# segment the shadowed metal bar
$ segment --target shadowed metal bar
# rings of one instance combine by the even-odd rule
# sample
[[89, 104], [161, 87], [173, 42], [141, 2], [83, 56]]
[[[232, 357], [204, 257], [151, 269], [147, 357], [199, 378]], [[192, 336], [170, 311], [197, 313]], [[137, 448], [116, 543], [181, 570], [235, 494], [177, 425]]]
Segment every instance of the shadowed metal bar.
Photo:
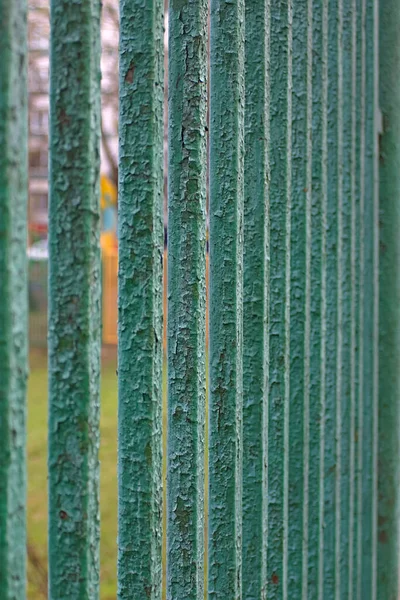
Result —
[[163, 196], [163, 86], [164, 77], [163, 24], [163, 0], [120, 0], [119, 156], [119, 254], [118, 401], [118, 598], [145, 598], [161, 600], [162, 561], [161, 554], [162, 530], [162, 362], [163, 340], [162, 330]]
[[[379, 359], [379, 443], [378, 466], [379, 483], [378, 488], [378, 538], [377, 599], [382, 600], [394, 600], [399, 597], [400, 589], [399, 563], [400, 543], [399, 523], [400, 509], [400, 438], [399, 434], [400, 420], [400, 321], [399, 317], [400, 295], [400, 88], [400, 5], [392, 0], [380, 0], [379, 5], [379, 102], [382, 118], [379, 147]], [[367, 16], [367, 26], [372, 18]], [[369, 91], [373, 85], [369, 79]], [[368, 29], [371, 34], [372, 22]]]
[[5, 600], [23, 600], [26, 595], [26, 483], [25, 440], [28, 321], [27, 316], [27, 260], [26, 253], [27, 231], [28, 166], [27, 61], [27, 4], [25, 0], [0, 0], [0, 232], [0, 597]]
[[99, 472], [98, 452], [99, 440], [99, 394], [101, 313], [100, 309], [99, 188], [100, 76], [100, 2], [96, 0], [51, 0], [50, 104], [50, 176], [49, 239], [49, 548], [49, 597], [54, 598], [97, 598], [99, 591], [99, 517], [98, 494]]

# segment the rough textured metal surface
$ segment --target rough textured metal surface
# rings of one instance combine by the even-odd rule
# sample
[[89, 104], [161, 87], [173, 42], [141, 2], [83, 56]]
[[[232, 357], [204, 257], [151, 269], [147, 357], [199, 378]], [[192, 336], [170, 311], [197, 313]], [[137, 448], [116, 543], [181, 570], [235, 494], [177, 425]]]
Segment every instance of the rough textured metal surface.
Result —
[[242, 339], [243, 179], [244, 98], [244, 0], [211, 0], [210, 91], [210, 368], [209, 512], [208, 598], [213, 599], [231, 598], [239, 599], [241, 595], [242, 515]]
[[[363, 130], [361, 148], [363, 159], [361, 179], [363, 183], [360, 210], [361, 215], [360, 228], [361, 250], [362, 254], [360, 279], [361, 283], [360, 306], [363, 342], [360, 366], [361, 430], [358, 435], [362, 448], [360, 469], [362, 473], [361, 532], [360, 583], [358, 591], [359, 597], [375, 599], [377, 595], [377, 475], [379, 466], [377, 459], [377, 438], [378, 416], [377, 412], [378, 326], [378, 226], [378, 136], [377, 110], [378, 106], [378, 70], [377, 59], [378, 22], [377, 13], [378, 4], [372, 0], [363, 0], [361, 9], [363, 26], [362, 37], [362, 52], [363, 56], [362, 75], [362, 126]], [[391, 598], [384, 593], [382, 599]]]
[[[290, 354], [288, 368], [288, 406], [286, 407], [288, 454], [286, 469], [288, 501], [287, 514], [287, 580], [285, 592], [288, 598], [298, 597], [308, 598], [308, 523], [317, 516], [309, 513], [310, 423], [310, 328], [311, 306], [311, 156], [312, 148], [311, 113], [312, 91], [311, 69], [312, 53], [312, 0], [295, 1], [289, 9], [289, 18], [292, 22], [292, 30], [289, 36], [288, 77], [289, 92], [291, 96], [288, 107], [289, 131], [288, 142], [291, 146], [289, 150], [288, 181], [290, 197], [288, 211], [287, 241], [290, 254], [287, 265], [290, 275], [288, 294], [290, 331], [287, 340], [287, 350]], [[271, 254], [271, 267], [274, 262]]]
[[270, 0], [245, 0], [245, 83], [246, 87], [245, 116], [244, 236], [243, 327], [243, 502], [242, 597], [249, 600], [265, 598], [267, 586], [267, 504], [268, 494], [267, 479], [268, 455], [268, 306], [269, 242], [269, 165], [268, 161], [269, 127], [269, 48]]
[[118, 599], [149, 598], [153, 600], [161, 598], [162, 482], [161, 444], [162, 440], [162, 279], [163, 243], [162, 206], [163, 172], [163, 0], [121, 0], [120, 6], [119, 204], [119, 316], [118, 377], [119, 381], [118, 418], [118, 484], [119, 488], [118, 531]]
[[207, 2], [203, 0], [172, 0], [169, 9], [169, 79], [168, 260], [168, 455], [167, 486], [168, 504], [167, 527], [167, 598], [174, 600], [204, 600], [204, 453], [205, 387], [205, 276], [206, 254], [206, 177], [207, 155], [206, 151], [207, 49]]
[[49, 592], [50, 598], [73, 598], [92, 599], [98, 597], [99, 575], [99, 534], [98, 479], [100, 344], [101, 317], [100, 304], [99, 198], [100, 67], [100, 3], [96, 0], [51, 0], [50, 138], [49, 291]]
[[28, 321], [27, 316], [27, 261], [26, 257], [27, 223], [28, 170], [27, 153], [27, 5], [25, 0], [0, 0], [0, 246], [0, 597], [4, 600], [23, 600], [26, 594], [25, 569], [26, 565], [25, 502], [26, 488], [25, 437]]
[[337, 437], [336, 457], [337, 493], [337, 550], [339, 554], [336, 564], [336, 594], [338, 598], [348, 597], [352, 581], [354, 532], [354, 427], [350, 427], [354, 420], [355, 401], [352, 374], [354, 370], [354, 357], [355, 341], [352, 330], [352, 309], [355, 291], [352, 278], [352, 215], [355, 198], [354, 191], [354, 181], [355, 169], [353, 148], [354, 94], [355, 68], [353, 50], [353, 7], [351, 1], [340, 0], [338, 7], [338, 77], [339, 130], [338, 149], [339, 179], [338, 184], [338, 238], [337, 245], [338, 259], [337, 282], [338, 287], [337, 358], [337, 411], [336, 415]]
[[327, 134], [328, 61], [328, 4], [314, 0], [312, 7], [312, 48], [313, 52], [311, 85], [312, 103], [309, 108], [312, 112], [311, 194], [310, 237], [310, 267], [309, 382], [309, 413], [308, 504], [308, 527], [305, 533], [308, 543], [308, 554], [307, 585], [305, 585], [306, 574], [303, 577], [303, 589], [308, 600], [323, 599], [324, 555], [323, 545], [324, 533], [324, 507], [325, 401], [326, 337], [326, 242], [327, 218], [327, 175], [328, 157]]
[[399, 597], [400, 589], [399, 564], [400, 542], [399, 535], [400, 501], [400, 472], [399, 468], [400, 438], [399, 434], [400, 420], [400, 327], [399, 316], [400, 294], [400, 128], [400, 79], [399, 75], [400, 57], [400, 7], [396, 1], [382, 0], [379, 4], [379, 104], [382, 117], [379, 148], [379, 314], [379, 452], [378, 471], [379, 475], [378, 526], [378, 595], [379, 600], [394, 600]]
[[327, 127], [327, 143], [328, 151], [327, 174], [326, 241], [326, 322], [326, 348], [324, 425], [325, 429], [324, 444], [324, 537], [323, 541], [324, 557], [324, 567], [322, 597], [337, 598], [337, 582], [336, 578], [339, 573], [338, 564], [340, 556], [340, 517], [338, 511], [340, 492], [340, 461], [338, 462], [338, 450], [340, 450], [340, 439], [337, 430], [340, 423], [340, 413], [337, 406], [340, 401], [340, 389], [338, 385], [338, 377], [340, 358], [339, 321], [340, 317], [338, 275], [340, 258], [338, 249], [340, 236], [339, 221], [341, 190], [339, 166], [341, 143], [341, 85], [339, 47], [339, 26], [340, 0], [333, 0], [328, 7], [328, 40], [327, 58], [328, 62]]
[[292, 114], [291, 110], [292, 92], [292, 2], [284, 0], [271, 2], [270, 60], [270, 200], [270, 258], [269, 329], [269, 358], [268, 473], [268, 541], [267, 564], [268, 597], [272, 599], [287, 598], [288, 566], [288, 503], [289, 499], [288, 478], [289, 443], [290, 311], [290, 247], [291, 205], [291, 155], [292, 147], [291, 130]]

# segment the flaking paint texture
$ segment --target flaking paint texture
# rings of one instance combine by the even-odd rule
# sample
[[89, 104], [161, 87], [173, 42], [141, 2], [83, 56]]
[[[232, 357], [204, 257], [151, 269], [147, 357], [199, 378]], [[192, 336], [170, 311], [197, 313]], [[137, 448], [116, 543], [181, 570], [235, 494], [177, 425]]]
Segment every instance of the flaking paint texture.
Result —
[[26, 512], [26, 484], [25, 437], [28, 323], [27, 318], [27, 260], [26, 256], [28, 183], [27, 178], [27, 5], [25, 0], [0, 0], [0, 235], [0, 599], [5, 600], [24, 600], [26, 592], [25, 568], [26, 540], [25, 524]]
[[98, 482], [100, 344], [101, 316], [100, 307], [99, 190], [100, 72], [100, 3], [96, 0], [51, 0], [50, 128], [49, 301], [49, 593], [50, 599], [68, 598], [95, 599], [99, 593], [99, 513]]
[[243, 354], [243, 497], [242, 598], [248, 600], [264, 600], [267, 596], [267, 538], [268, 516], [267, 508], [268, 494], [267, 478], [268, 474], [268, 373], [269, 360], [268, 317], [269, 235], [269, 81], [270, 64], [269, 55], [270, 0], [247, 0], [245, 4], [245, 84], [246, 88], [245, 107], [244, 209]]
[[290, 362], [290, 257], [291, 193], [291, 105], [292, 77], [291, 63], [292, 59], [292, 10], [291, 1], [272, 1], [271, 8], [270, 58], [270, 142], [269, 146], [270, 176], [270, 261], [269, 284], [269, 374], [268, 391], [269, 395], [268, 418], [268, 538], [267, 561], [267, 597], [274, 599], [287, 598], [288, 522], [288, 484], [289, 432], [288, 424]]
[[400, 80], [399, 76], [400, 56], [399, 30], [400, 26], [400, 8], [398, 3], [388, 0], [379, 2], [379, 104], [382, 118], [379, 151], [379, 290], [379, 438], [378, 471], [379, 475], [378, 502], [378, 588], [377, 599], [394, 600], [399, 597], [400, 581], [398, 562], [400, 549], [399, 528], [400, 502], [399, 440], [400, 352], [399, 302], [400, 298], [400, 148]]
[[118, 370], [118, 483], [119, 494], [118, 517], [118, 598], [159, 600], [162, 594], [161, 583], [162, 570], [161, 551], [162, 529], [162, 464], [161, 453], [162, 431], [162, 284], [163, 238], [162, 210], [163, 196], [163, 0], [121, 0], [120, 5], [119, 208], [119, 215]]
[[204, 600], [204, 441], [205, 397], [205, 279], [206, 257], [206, 176], [207, 154], [206, 150], [207, 52], [207, 2], [203, 0], [171, 0], [169, 11], [169, 177], [168, 212], [168, 449], [167, 492], [168, 496], [167, 531], [167, 598], [171, 600]]
[[238, 599], [242, 597], [241, 567], [242, 549], [242, 407], [243, 401], [242, 384], [243, 216], [244, 176], [244, 0], [211, 0], [210, 83], [210, 308], [209, 399], [209, 485], [208, 598], [214, 600], [225, 598]]
[[[243, 515], [243, 598], [272, 598], [376, 598], [376, 499], [377, 403], [376, 388], [377, 360], [377, 270], [376, 235], [377, 226], [376, 159], [376, 17], [372, 1], [299, 2], [272, 0], [266, 12], [246, 1], [246, 56], [255, 62], [246, 72], [245, 153], [243, 415], [244, 420]], [[261, 79], [253, 89], [262, 64], [268, 83], [267, 101]], [[253, 420], [255, 405], [252, 391], [258, 389], [257, 418]], [[262, 143], [267, 139], [267, 155], [262, 163]], [[251, 133], [258, 129], [257, 154]], [[261, 36], [267, 47], [257, 46], [257, 33]], [[256, 110], [253, 104], [255, 89], [260, 96]], [[267, 181], [256, 181], [266, 169]], [[262, 396], [267, 381], [267, 398]], [[251, 237], [257, 225], [259, 235]], [[259, 561], [266, 549], [266, 561]], [[257, 258], [262, 266], [256, 271]], [[261, 457], [267, 460], [262, 469]], [[266, 496], [267, 506], [261, 507]]]

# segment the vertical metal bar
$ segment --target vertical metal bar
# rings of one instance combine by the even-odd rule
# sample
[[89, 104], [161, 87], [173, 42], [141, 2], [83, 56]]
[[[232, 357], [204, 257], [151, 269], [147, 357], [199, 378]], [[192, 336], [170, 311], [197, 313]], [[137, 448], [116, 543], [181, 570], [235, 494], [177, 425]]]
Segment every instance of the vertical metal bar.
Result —
[[0, 240], [0, 596], [5, 600], [21, 600], [25, 599], [26, 539], [25, 523], [26, 515], [26, 486], [25, 441], [28, 322], [27, 317], [27, 262], [26, 253], [27, 231], [28, 164], [27, 157], [27, 5], [25, 0], [0, 0]]
[[[377, 388], [377, 308], [376, 303], [378, 298], [377, 267], [378, 218], [377, 213], [378, 193], [377, 189], [378, 181], [377, 167], [378, 163], [377, 150], [378, 133], [377, 128], [377, 30], [376, 1], [367, 0], [363, 5], [364, 53], [365, 53], [363, 78], [364, 92], [364, 166], [364, 190], [362, 202], [362, 233], [363, 247], [362, 270], [363, 304], [362, 315], [363, 321], [362, 325], [364, 340], [363, 348], [362, 385], [363, 392], [362, 441], [362, 586], [361, 598], [376, 599], [377, 503]], [[390, 599], [390, 594], [381, 596]]]
[[351, 102], [350, 107], [351, 119], [349, 123], [351, 134], [348, 140], [350, 157], [350, 174], [348, 185], [348, 212], [350, 221], [349, 226], [349, 262], [348, 266], [350, 294], [349, 303], [349, 347], [350, 357], [348, 370], [349, 374], [349, 394], [350, 404], [349, 408], [348, 439], [349, 446], [348, 469], [349, 486], [348, 505], [348, 518], [349, 530], [347, 551], [348, 569], [348, 593], [350, 598], [353, 594], [356, 575], [355, 550], [356, 546], [356, 532], [357, 524], [355, 512], [357, 485], [356, 455], [357, 375], [357, 350], [358, 342], [356, 333], [357, 329], [358, 290], [357, 285], [357, 235], [356, 222], [358, 205], [357, 190], [357, 159], [356, 150], [357, 136], [356, 132], [357, 122], [357, 78], [358, 74], [357, 67], [357, 45], [356, 41], [357, 31], [357, 0], [350, 0], [348, 10], [346, 14], [350, 29], [347, 40], [351, 43], [351, 47], [348, 51], [346, 65], [351, 58]]
[[268, 599], [287, 599], [288, 519], [289, 400], [290, 358], [290, 280], [291, 214], [291, 153], [292, 145], [291, 132], [292, 110], [291, 104], [292, 68], [292, 0], [279, 1], [275, 0], [271, 4], [270, 60], [270, 163], [271, 167], [270, 184], [270, 237], [269, 354], [268, 475], [268, 536], [267, 569]]
[[120, 5], [119, 210], [119, 280], [118, 373], [119, 387], [118, 410], [118, 479], [119, 495], [118, 518], [118, 598], [148, 598], [155, 600], [161, 599], [162, 562], [161, 557], [162, 527], [162, 361], [163, 338], [162, 331], [163, 195], [163, 56], [163, 0], [154, 0], [144, 3], [140, 0], [121, 0]]
[[289, 404], [286, 409], [288, 413], [288, 472], [284, 474], [288, 481], [288, 519], [287, 598], [298, 597], [308, 598], [308, 562], [309, 488], [310, 452], [310, 350], [311, 286], [311, 196], [312, 154], [311, 113], [312, 91], [311, 66], [312, 54], [312, 0], [305, 0], [292, 3], [292, 39], [290, 119], [289, 123], [291, 144], [290, 151], [290, 171], [290, 284], [288, 301], [290, 306], [289, 320], [290, 324], [290, 358], [288, 387]]
[[379, 315], [379, 455], [378, 466], [379, 472], [378, 539], [378, 598], [387, 600], [398, 599], [400, 591], [399, 564], [400, 543], [399, 534], [400, 502], [400, 438], [399, 434], [400, 418], [400, 323], [399, 316], [400, 294], [400, 84], [400, 40], [399, 36], [400, 22], [400, 7], [397, 2], [379, 0], [379, 105], [382, 115], [381, 131], [379, 141]]
[[324, 529], [325, 404], [326, 334], [326, 252], [327, 166], [328, 162], [327, 131], [328, 66], [327, 61], [328, 43], [328, 4], [314, 0], [312, 10], [312, 46], [314, 57], [312, 64], [312, 155], [311, 206], [310, 275], [311, 281], [309, 362], [310, 366], [309, 385], [309, 484], [308, 569], [307, 598], [311, 600], [323, 598], [324, 565], [323, 534]]
[[339, 35], [338, 16], [339, 10], [338, 1], [334, 0], [328, 6], [328, 75], [327, 120], [327, 145], [328, 149], [327, 182], [326, 249], [326, 353], [325, 384], [325, 405], [324, 492], [325, 501], [324, 510], [324, 538], [323, 542], [324, 556], [323, 597], [337, 598], [337, 583], [339, 550], [338, 526], [340, 519], [338, 502], [340, 478], [340, 458], [337, 454], [339, 448], [338, 427], [340, 420], [337, 415], [339, 388], [338, 383], [338, 349], [340, 342], [338, 331], [340, 304], [338, 277], [340, 256], [338, 251], [339, 231], [338, 213], [340, 215], [339, 200], [339, 170], [341, 148], [339, 132], [341, 128], [340, 104], [338, 99], [339, 91]]
[[100, 312], [99, 189], [100, 67], [100, 2], [96, 0], [51, 0], [50, 126], [49, 293], [49, 594], [51, 598], [97, 598], [99, 591], [99, 531], [98, 480], [100, 340], [101, 319]]
[[270, 0], [245, 0], [246, 33], [245, 52], [245, 80], [246, 92], [245, 111], [244, 216], [243, 365], [243, 537], [242, 560], [243, 599], [265, 598], [267, 583], [267, 511], [268, 491], [267, 487], [268, 445], [268, 299], [269, 253], [269, 163], [268, 157], [269, 137], [269, 50]]
[[242, 494], [242, 301], [243, 221], [243, 154], [244, 124], [244, 0], [211, 0], [211, 48], [210, 65], [211, 69], [210, 142], [210, 429], [209, 456], [209, 549], [208, 598], [241, 598]]
[[359, 45], [360, 81], [358, 86], [360, 111], [359, 138], [359, 261], [359, 308], [357, 317], [359, 332], [358, 339], [359, 355], [358, 378], [358, 398], [357, 407], [358, 415], [356, 424], [357, 440], [357, 517], [358, 524], [357, 533], [357, 569], [356, 600], [361, 600], [365, 577], [363, 568], [364, 562], [364, 504], [367, 499], [363, 495], [364, 476], [364, 406], [365, 402], [364, 385], [364, 355], [366, 350], [364, 342], [364, 309], [365, 297], [364, 288], [365, 256], [364, 245], [365, 241], [364, 222], [365, 190], [366, 179], [365, 174], [366, 159], [365, 146], [365, 115], [366, 111], [365, 82], [366, 55], [365, 48], [366, 43], [365, 36], [365, 10], [366, 0], [359, 0], [360, 23], [359, 28]]
[[341, 114], [340, 123], [340, 182], [338, 212], [339, 227], [338, 236], [339, 259], [337, 276], [340, 293], [338, 323], [338, 331], [340, 342], [338, 365], [337, 407], [339, 411], [338, 419], [340, 454], [340, 496], [339, 500], [340, 510], [340, 521], [338, 530], [340, 534], [338, 567], [340, 574], [340, 583], [336, 593], [339, 598], [348, 597], [351, 583], [353, 567], [352, 562], [354, 537], [353, 520], [354, 484], [353, 436], [354, 406], [354, 340], [352, 334], [352, 315], [354, 295], [354, 282], [352, 278], [352, 222], [354, 195], [353, 183], [354, 175], [353, 131], [354, 113], [353, 109], [355, 72], [353, 61], [353, 13], [352, 0], [340, 0], [339, 67], [339, 79], [340, 89], [338, 99]]
[[363, 140], [364, 129], [363, 125], [364, 111], [363, 80], [364, 57], [363, 50], [363, 30], [362, 7], [363, 0], [352, 0], [353, 20], [353, 65], [354, 71], [353, 84], [353, 128], [352, 143], [353, 169], [352, 192], [353, 203], [352, 208], [352, 279], [353, 283], [352, 324], [353, 361], [351, 378], [354, 403], [350, 428], [353, 468], [353, 506], [349, 507], [350, 517], [353, 521], [353, 543], [350, 547], [352, 569], [349, 592], [355, 600], [361, 600], [361, 590], [362, 522], [362, 410], [363, 402], [361, 377], [362, 373], [363, 339], [363, 330], [361, 321], [362, 309], [362, 243], [361, 210], [364, 191], [364, 163]]
[[204, 436], [205, 414], [205, 279], [206, 257], [206, 177], [207, 157], [206, 138], [207, 66], [207, 26], [208, 4], [206, 0], [194, 0], [188, 3], [171, 2], [169, 12], [169, 81], [168, 258], [168, 458], [167, 481], [168, 510], [167, 523], [167, 598], [178, 600], [204, 600]]
[[[365, 542], [365, 551], [368, 557], [365, 565], [364, 584], [370, 580], [369, 594], [372, 600], [377, 600], [378, 554], [378, 471], [380, 462], [378, 458], [378, 421], [379, 367], [380, 363], [379, 350], [379, 307], [380, 301], [379, 264], [380, 260], [379, 223], [379, 123], [378, 119], [379, 103], [379, 75], [378, 32], [379, 18], [378, 13], [379, 3], [374, 0], [368, 0], [366, 4], [366, 60], [365, 97], [367, 102], [365, 148], [367, 154], [366, 161], [366, 173], [368, 178], [365, 183], [365, 187], [368, 192], [366, 196], [366, 216], [365, 239], [369, 241], [370, 250], [365, 263], [366, 291], [365, 300], [370, 303], [370, 313], [365, 315], [369, 321], [368, 328], [364, 326], [365, 345], [370, 353], [370, 362], [364, 373], [369, 378], [370, 402], [367, 406], [366, 421], [370, 434], [370, 464], [368, 472], [369, 485], [367, 503], [369, 526], [368, 536]], [[368, 453], [368, 444], [364, 448]], [[398, 556], [392, 562], [397, 562]]]

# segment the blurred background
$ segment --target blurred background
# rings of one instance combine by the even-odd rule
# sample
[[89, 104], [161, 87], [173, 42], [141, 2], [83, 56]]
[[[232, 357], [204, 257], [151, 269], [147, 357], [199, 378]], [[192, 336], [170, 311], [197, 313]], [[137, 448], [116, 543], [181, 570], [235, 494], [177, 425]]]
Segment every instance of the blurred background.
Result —
[[[30, 370], [28, 401], [28, 599], [47, 598], [47, 342], [48, 201], [48, 143], [49, 107], [49, 0], [29, 0], [29, 235], [28, 240], [29, 280]], [[117, 229], [118, 137], [118, 45], [119, 31], [118, 0], [103, 0], [101, 35], [102, 39], [101, 69], [102, 73], [101, 186], [102, 308], [103, 330], [102, 374], [101, 443], [101, 599], [106, 600], [116, 597], [117, 478], [117, 387], [116, 364], [117, 322], [117, 270], [118, 252]], [[166, 134], [164, 152], [166, 158]]]

